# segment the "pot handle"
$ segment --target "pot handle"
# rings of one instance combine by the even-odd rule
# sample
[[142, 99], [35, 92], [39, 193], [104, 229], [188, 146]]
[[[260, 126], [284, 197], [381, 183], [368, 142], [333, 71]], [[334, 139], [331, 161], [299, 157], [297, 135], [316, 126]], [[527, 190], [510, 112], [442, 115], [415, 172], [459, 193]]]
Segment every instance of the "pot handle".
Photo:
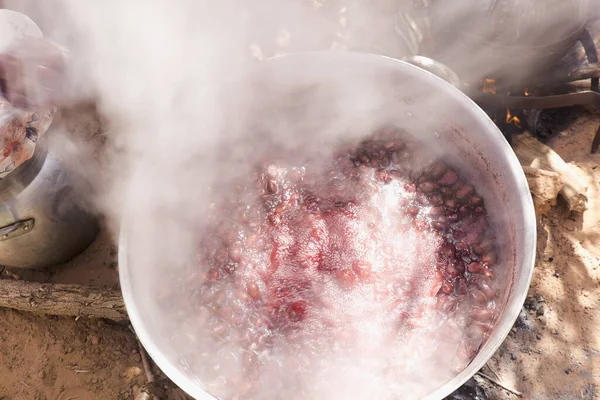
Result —
[[10, 225], [5, 226], [0, 229], [0, 241], [4, 241], [14, 237], [19, 236], [25, 234], [29, 232], [33, 229], [34, 225], [34, 219], [27, 219], [29, 220], [24, 220], [16, 222]]
[[446, 65], [427, 57], [415, 55], [416, 56], [409, 56], [402, 58], [402, 62], [403, 61], [418, 67], [431, 73], [435, 75], [449, 83], [460, 90], [460, 81], [456, 73]]

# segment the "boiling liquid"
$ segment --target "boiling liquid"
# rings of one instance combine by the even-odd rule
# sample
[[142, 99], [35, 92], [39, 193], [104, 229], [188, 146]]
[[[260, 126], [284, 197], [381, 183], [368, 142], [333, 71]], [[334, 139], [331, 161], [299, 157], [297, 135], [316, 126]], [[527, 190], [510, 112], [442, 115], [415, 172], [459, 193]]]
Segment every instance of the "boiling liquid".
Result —
[[210, 392], [222, 398], [240, 396], [244, 398], [398, 398], [418, 398], [446, 382], [466, 366], [481, 346], [496, 314], [496, 290], [492, 270], [496, 260], [494, 240], [481, 199], [470, 186], [460, 181], [457, 173], [443, 164], [417, 161], [418, 147], [396, 140], [366, 142], [356, 150], [342, 154], [323, 172], [323, 167], [309, 164], [298, 168], [275, 163], [264, 168], [255, 186], [239, 186], [236, 198], [220, 205], [215, 215], [220, 220], [214, 231], [204, 236], [197, 261], [204, 267], [192, 300], [197, 313], [189, 323], [202, 339], [193, 341], [197, 355], [188, 357], [188, 363]]

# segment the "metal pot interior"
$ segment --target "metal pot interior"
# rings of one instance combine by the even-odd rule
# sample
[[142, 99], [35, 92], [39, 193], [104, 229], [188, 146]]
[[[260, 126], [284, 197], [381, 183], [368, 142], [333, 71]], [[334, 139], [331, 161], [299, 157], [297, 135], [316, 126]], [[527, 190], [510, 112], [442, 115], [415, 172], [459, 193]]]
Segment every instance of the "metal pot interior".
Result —
[[[232, 114], [237, 116], [226, 123], [229, 132], [245, 131], [231, 136], [232, 143], [251, 142], [253, 138], [249, 132], [271, 129], [286, 133], [272, 138], [273, 144], [291, 151], [295, 149], [328, 149], [344, 138], [360, 139], [382, 123], [391, 123], [403, 129], [439, 153], [470, 180], [484, 197], [501, 247], [501, 266], [497, 267], [498, 279], [502, 280], [504, 307], [496, 326], [477, 356], [463, 372], [424, 398], [441, 399], [457, 388], [476, 372], [493, 354], [510, 330], [524, 301], [531, 277], [535, 251], [535, 217], [526, 181], [516, 157], [492, 121], [467, 97], [447, 83], [427, 72], [403, 62], [379, 56], [355, 53], [316, 52], [290, 55], [263, 62], [243, 83], [252, 89], [247, 96], [239, 95], [231, 104]], [[129, 218], [124, 221], [120, 244], [120, 263], [121, 285], [133, 326], [150, 354], [164, 372], [184, 390], [197, 399], [212, 398], [203, 390], [202, 379], [194, 372], [193, 345], [199, 339], [184, 315], [160, 313], [163, 289], [178, 290], [177, 267], [179, 260], [167, 260], [157, 256], [161, 247], [170, 246], [169, 233], [182, 229], [181, 223], [172, 222], [157, 224], [153, 232], [135, 222], [140, 213], [132, 208]], [[260, 150], [254, 155], [242, 154], [239, 159], [232, 155], [232, 163], [248, 162], [248, 157], [261, 158]], [[319, 135], [319, 130], [343, 132], [343, 135]]]

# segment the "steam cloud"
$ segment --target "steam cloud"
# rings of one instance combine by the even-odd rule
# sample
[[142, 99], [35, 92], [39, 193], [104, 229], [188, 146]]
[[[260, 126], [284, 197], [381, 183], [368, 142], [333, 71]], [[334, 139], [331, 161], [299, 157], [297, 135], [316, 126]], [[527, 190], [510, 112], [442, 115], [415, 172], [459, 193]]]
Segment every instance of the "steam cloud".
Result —
[[[277, 53], [276, 34], [284, 27], [293, 32], [290, 39], [297, 50], [328, 46], [335, 41], [341, 47], [377, 50], [401, 58], [415, 48], [413, 33], [400, 36], [382, 26], [396, 18], [410, 23], [411, 19], [400, 15], [397, 4], [376, 6], [369, 2], [351, 7], [326, 1], [321, 4], [335, 21], [344, 18], [357, 23], [359, 29], [339, 37], [315, 4], [286, 0], [233, 1], [180, 0], [176, 1], [141, 0], [89, 2], [65, 1], [6, 2], [9, 7], [26, 13], [39, 23], [46, 36], [58, 41], [71, 51], [70, 83], [73, 100], [96, 99], [102, 113], [110, 123], [109, 139], [114, 150], [109, 162], [110, 180], [97, 183], [106, 190], [96, 193], [95, 203], [107, 217], [115, 236], [122, 220], [129, 231], [128, 248], [135, 263], [132, 274], [139, 303], [147, 305], [145, 318], [153, 324], [149, 330], [162, 335], [158, 345], [172, 350], [168, 361], [187, 364], [194, 376], [194, 365], [201, 362], [193, 347], [204, 348], [201, 328], [174, 303], [168, 313], [158, 312], [157, 303], [164, 307], [166, 294], [186, 284], [180, 272], [195, 249], [197, 232], [211, 213], [213, 197], [230, 179], [247, 176], [256, 162], [277, 150], [282, 154], [320, 158], [342, 139], [358, 138], [380, 122], [366, 112], [381, 106], [376, 87], [367, 83], [323, 92], [317, 96], [321, 103], [312, 104], [295, 126], [270, 114], [261, 121], [260, 114], [275, 107], [260, 100], [268, 87], [255, 87], [249, 92], [235, 82], [255, 63], [249, 56], [249, 47], [254, 41], [272, 43], [262, 48], [268, 54]], [[384, 376], [375, 360], [386, 355], [387, 349], [381, 347], [364, 354], [323, 361], [321, 375], [309, 378], [311, 390], [322, 398], [357, 399], [385, 397], [395, 384], [395, 377]], [[422, 379], [413, 381], [407, 390], [415, 397], [427, 392], [436, 378], [444, 379], [446, 371], [418, 362], [416, 350], [425, 351], [427, 343], [416, 343], [412, 362]], [[454, 2], [447, 21], [461, 21], [460, 5], [472, 2]], [[98, 179], [98, 173], [81, 161], [78, 166], [92, 179]], [[238, 371], [241, 365], [234, 363], [220, 370], [225, 375]], [[266, 384], [263, 398], [278, 398]], [[261, 142], [246, 135], [264, 131]], [[74, 157], [79, 148], [70, 146], [66, 151]], [[364, 110], [350, 115], [342, 109]], [[245, 124], [250, 121], [254, 124], [251, 131]], [[173, 333], [172, 323], [179, 324]], [[280, 40], [287, 40], [280, 31]]]

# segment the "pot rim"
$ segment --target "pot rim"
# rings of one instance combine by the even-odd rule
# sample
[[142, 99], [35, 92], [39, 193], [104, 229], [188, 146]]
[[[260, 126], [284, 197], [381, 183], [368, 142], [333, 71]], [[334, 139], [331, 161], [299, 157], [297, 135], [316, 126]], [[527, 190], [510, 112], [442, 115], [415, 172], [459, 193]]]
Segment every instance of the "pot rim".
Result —
[[[473, 110], [473, 117], [479, 120], [489, 134], [496, 135], [499, 149], [507, 156], [511, 176], [515, 179], [519, 192], [511, 194], [522, 199], [524, 225], [522, 229], [536, 231], [537, 223], [533, 203], [525, 175], [514, 152], [498, 128], [482, 109], [465, 94], [434, 74], [403, 61], [377, 54], [353, 52], [315, 51], [306, 51], [274, 57], [262, 63], [288, 57], [300, 58], [305, 57], [345, 57], [349, 63], [358, 58], [373, 64], [382, 63], [419, 71], [423, 79], [428, 80], [436, 85], [445, 85], [447, 93], [455, 100]], [[481, 369], [494, 354], [507, 337], [518, 316], [525, 301], [532, 277], [535, 263], [536, 245], [536, 234], [527, 236], [522, 246], [532, 250], [524, 253], [526, 275], [518, 280], [518, 287], [513, 275], [510, 289], [509, 300], [498, 323], [492, 334], [477, 355], [467, 367], [453, 378], [420, 400], [436, 400], [443, 399], [461, 386]], [[120, 228], [118, 260], [120, 266], [119, 275], [124, 301], [133, 327], [141, 342], [148, 353], [165, 374], [186, 393], [198, 400], [217, 399], [203, 389], [199, 381], [195, 382], [182, 374], [175, 362], [167, 358], [154, 342], [142, 318], [134, 298], [128, 269], [127, 232], [128, 220], [123, 220]]]

